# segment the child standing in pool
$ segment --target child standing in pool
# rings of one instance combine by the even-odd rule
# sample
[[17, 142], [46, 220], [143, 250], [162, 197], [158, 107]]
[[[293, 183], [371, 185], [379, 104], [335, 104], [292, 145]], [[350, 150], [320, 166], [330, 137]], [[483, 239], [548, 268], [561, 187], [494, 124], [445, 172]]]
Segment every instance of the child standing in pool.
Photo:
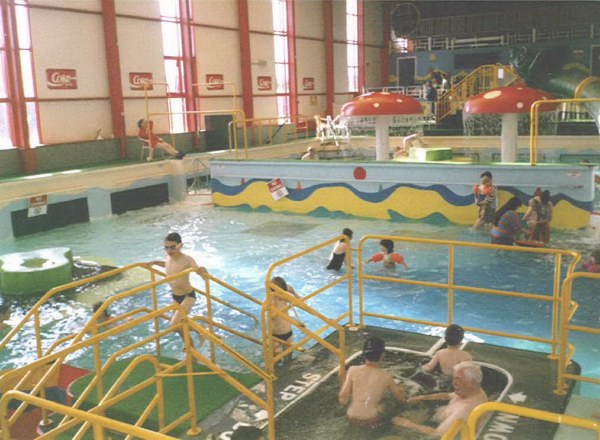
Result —
[[[284, 351], [289, 345], [293, 343], [293, 336], [292, 325], [289, 321], [273, 312], [271, 320], [271, 330], [274, 338], [273, 355], [275, 356]], [[284, 291], [289, 293], [299, 299], [299, 296], [291, 285], [287, 284], [285, 280], [281, 277], [273, 277], [271, 282]], [[273, 307], [288, 315], [288, 310], [290, 306], [289, 302], [282, 298], [276, 295], [271, 296]], [[290, 353], [284, 357], [284, 363], [288, 363], [292, 361], [292, 353]]]
[[461, 349], [461, 345], [464, 335], [464, 329], [460, 326], [456, 324], [449, 325], [445, 332], [445, 340], [448, 347], [437, 351], [429, 363], [423, 366], [422, 370], [426, 372], [430, 372], [434, 370], [436, 366], [439, 366], [443, 374], [448, 377], [452, 377], [454, 366], [464, 361], [471, 361], [472, 359], [471, 355]]
[[493, 185], [491, 172], [485, 171], [480, 176], [480, 184], [475, 185], [473, 190], [476, 204], [478, 207], [478, 218], [473, 227], [477, 229], [484, 225], [491, 228], [493, 222], [496, 209], [497, 199], [497, 188]]
[[365, 359], [365, 364], [358, 366], [351, 366], [348, 370], [344, 384], [337, 399], [341, 405], [347, 405], [352, 396], [352, 401], [346, 412], [349, 423], [365, 427], [375, 427], [381, 424], [382, 406], [381, 401], [386, 391], [390, 391], [395, 399], [399, 401], [405, 401], [403, 389], [395, 383], [391, 374], [381, 369], [380, 362], [385, 349], [385, 342], [377, 336], [372, 336], [365, 341], [362, 353]]
[[[164, 242], [164, 248], [167, 255], [165, 261], [152, 261], [147, 264], [152, 265], [157, 265], [165, 268], [165, 275], [171, 276], [190, 268], [195, 270], [197, 274], [204, 277], [207, 272], [206, 268], [199, 266], [192, 257], [182, 252], [182, 240], [180, 234], [174, 232], [167, 235]], [[191, 311], [196, 299], [196, 294], [189, 280], [189, 275], [186, 275], [169, 282], [173, 300], [182, 306], [186, 315]], [[180, 310], [176, 310], [171, 320], [171, 325], [175, 325], [184, 319], [184, 315]], [[179, 332], [182, 337], [183, 333]]]
[[399, 254], [394, 252], [394, 244], [392, 240], [386, 239], [380, 240], [381, 251], [371, 256], [369, 260], [365, 263], [378, 262], [382, 261], [386, 267], [395, 267], [396, 263], [403, 265], [405, 269], [409, 269], [409, 268], [405, 261], [403, 256]]
[[[347, 248], [346, 241], [342, 239], [337, 242], [334, 247], [330, 255], [328, 265], [325, 269], [332, 270], [340, 270], [346, 258]], [[342, 234], [346, 236], [349, 242], [353, 237], [353, 231], [348, 228], [343, 228]]]

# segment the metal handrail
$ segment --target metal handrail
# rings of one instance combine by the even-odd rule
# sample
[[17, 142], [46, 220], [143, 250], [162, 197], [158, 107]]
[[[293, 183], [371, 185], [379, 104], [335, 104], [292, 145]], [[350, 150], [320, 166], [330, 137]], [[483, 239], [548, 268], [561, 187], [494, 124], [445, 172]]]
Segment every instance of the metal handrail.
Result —
[[[176, 438], [167, 435], [136, 426], [131, 425], [99, 415], [89, 411], [84, 411], [76, 409], [18, 391], [9, 391], [4, 394], [0, 400], [0, 413], [4, 414], [8, 414], [8, 403], [12, 400], [19, 400], [57, 413], [66, 414], [80, 421], [85, 421], [93, 424], [94, 433], [94, 437], [99, 439], [104, 438], [103, 433], [103, 429], [107, 429], [123, 433], [132, 436], [149, 440], [170, 440]], [[2, 417], [0, 424], [2, 433], [8, 433], [10, 428], [7, 419]], [[3, 438], [10, 438], [3, 434]]]
[[468, 436], [461, 440], [471, 440], [476, 438], [477, 426], [478, 421], [486, 414], [494, 411], [511, 414], [552, 423], [571, 426], [596, 432], [600, 439], [600, 422], [573, 416], [562, 414], [558, 414], [546, 411], [528, 408], [504, 403], [494, 402], [489, 402], [477, 406], [471, 413], [467, 421]]
[[[274, 374], [276, 362], [311, 341], [316, 341], [338, 357], [340, 366], [340, 377], [343, 377], [345, 369], [345, 334], [344, 327], [339, 323], [344, 319], [348, 319], [349, 325], [353, 325], [352, 282], [352, 268], [350, 246], [350, 242], [347, 236], [341, 235], [304, 250], [271, 264], [265, 276], [265, 300], [261, 312], [261, 318], [263, 341], [263, 353], [265, 360], [265, 368], [269, 373]], [[347, 271], [345, 275], [341, 275], [335, 280], [308, 294], [301, 299], [295, 297], [270, 281], [274, 272], [286, 264], [291, 263], [302, 257], [341, 241], [345, 241], [348, 250], [346, 254], [346, 263]], [[325, 316], [306, 304], [306, 301], [345, 281], [347, 282], [348, 290], [348, 310], [339, 316], [331, 318]], [[274, 342], [271, 321], [276, 316], [280, 317], [302, 331], [306, 336], [296, 343], [291, 344], [276, 357], [273, 352]], [[322, 328], [315, 330], [309, 329], [298, 320], [290, 318], [287, 314], [287, 310], [282, 311], [272, 306], [274, 297], [278, 297], [288, 302], [291, 307], [297, 307], [325, 323]], [[319, 336], [328, 329], [336, 329], [339, 334], [339, 347], [334, 346]]]
[[[228, 128], [230, 143], [230, 150], [237, 151], [238, 147], [236, 134], [238, 129], [242, 129], [245, 137], [247, 138], [247, 134], [248, 129], [252, 130], [252, 136], [254, 139], [254, 129], [258, 127], [258, 146], [271, 145], [276, 134], [273, 127], [281, 127], [281, 118], [273, 117], [271, 118], [255, 118], [229, 121]], [[294, 140], [298, 139], [299, 132], [304, 134], [304, 138], [308, 139], [309, 131], [309, 121], [312, 121], [313, 119], [303, 115], [297, 115], [297, 116], [284, 118], [283, 124], [292, 124], [294, 129]], [[268, 128], [268, 137], [266, 140], [263, 129]], [[300, 124], [301, 128], [297, 129]], [[296, 123], [292, 123], [295, 119]]]
[[564, 303], [571, 305], [571, 307], [563, 307], [561, 316], [560, 335], [560, 345], [557, 376], [557, 383], [555, 392], [558, 394], [564, 394], [567, 387], [566, 380], [568, 379], [586, 382], [600, 385], [600, 379], [588, 376], [582, 374], [578, 375], [567, 373], [567, 367], [574, 355], [574, 347], [568, 343], [569, 335], [569, 331], [576, 331], [590, 334], [594, 334], [600, 337], [600, 327], [595, 327], [570, 324], [574, 316], [577, 309], [577, 304], [572, 299], [572, 285], [574, 280], [579, 279], [594, 279], [600, 281], [600, 273], [580, 272], [576, 272], [568, 275], [563, 282], [562, 286], [563, 298]]
[[572, 99], [565, 99], [543, 100], [537, 101], [532, 104], [530, 111], [530, 166], [536, 166], [539, 158], [538, 154], [539, 152], [539, 116], [540, 106], [548, 104], [575, 103], [600, 103], [600, 98], [574, 98]]
[[461, 109], [465, 102], [471, 97], [487, 90], [498, 87], [498, 71], [501, 69], [512, 74], [513, 78], [503, 84], [510, 85], [520, 78], [512, 66], [499, 64], [492, 64], [490, 65], [483, 65], [478, 67], [440, 96], [436, 102], [436, 112], [437, 120], [439, 121], [457, 110]]
[[[578, 252], [544, 248], [527, 248], [516, 246], [508, 246], [480, 243], [380, 235], [368, 235], [361, 238], [358, 248], [359, 286], [359, 304], [360, 326], [364, 327], [364, 317], [372, 317], [406, 322], [432, 326], [446, 326], [452, 323], [454, 318], [454, 291], [461, 291], [480, 294], [489, 294], [538, 300], [552, 303], [551, 338], [545, 338], [465, 326], [465, 330], [486, 334], [549, 344], [551, 348], [551, 357], [556, 357], [559, 346], [560, 311], [570, 304], [561, 294], [560, 285], [562, 256], [573, 258], [566, 271], [567, 275], [572, 274], [581, 257]], [[553, 292], [552, 297], [528, 293], [506, 291], [495, 289], [459, 285], [454, 282], [454, 250], [458, 247], [464, 247], [544, 254], [555, 256]], [[433, 282], [367, 275], [363, 272], [363, 254], [365, 241], [387, 239], [395, 241], [448, 247], [448, 275], [447, 282]], [[375, 313], [365, 311], [364, 302], [364, 280], [376, 280], [394, 283], [448, 289], [448, 313], [447, 322], [438, 322], [414, 319], [405, 317]]]

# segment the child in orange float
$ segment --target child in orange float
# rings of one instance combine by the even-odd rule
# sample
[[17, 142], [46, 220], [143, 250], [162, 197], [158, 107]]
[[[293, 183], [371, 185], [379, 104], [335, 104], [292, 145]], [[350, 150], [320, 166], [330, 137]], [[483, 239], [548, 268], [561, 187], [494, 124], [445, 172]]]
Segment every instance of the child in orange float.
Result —
[[392, 240], [384, 239], [380, 241], [381, 251], [373, 255], [366, 263], [377, 262], [383, 261], [386, 267], [394, 267], [396, 263], [403, 265], [405, 269], [410, 269], [404, 260], [404, 257], [397, 253], [394, 253], [394, 244]]
[[475, 199], [475, 203], [479, 206], [478, 219], [473, 228], [479, 228], [485, 221], [485, 216], [487, 207], [486, 198], [491, 197], [493, 193], [493, 188], [491, 180], [488, 176], [485, 175], [481, 177], [481, 183], [474, 185], [473, 191]]

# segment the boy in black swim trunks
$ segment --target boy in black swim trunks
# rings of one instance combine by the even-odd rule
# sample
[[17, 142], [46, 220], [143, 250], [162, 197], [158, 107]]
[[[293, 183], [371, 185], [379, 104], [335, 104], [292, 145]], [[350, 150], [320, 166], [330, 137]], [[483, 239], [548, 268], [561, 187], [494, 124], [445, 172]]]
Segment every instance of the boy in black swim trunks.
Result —
[[[273, 313], [271, 321], [271, 330], [274, 337], [273, 355], [275, 356], [288, 348], [289, 344], [293, 344], [293, 338], [292, 325], [284, 318], [274, 313]], [[291, 285], [287, 284], [283, 278], [279, 277], [275, 277], [271, 279], [271, 283], [275, 284], [276, 286], [298, 298], [300, 297], [295, 291]], [[287, 314], [288, 309], [290, 305], [286, 300], [275, 295], [273, 295], [272, 300], [273, 306], [279, 310]], [[292, 352], [284, 357], [284, 362], [288, 363], [292, 361]], [[286, 344], [277, 342], [279, 340], [284, 342]]]
[[[182, 241], [181, 236], [177, 233], [169, 233], [166, 237], [164, 243], [164, 248], [167, 254], [166, 261], [152, 261], [147, 264], [164, 267], [166, 275], [170, 276], [191, 268], [195, 270], [200, 276], [204, 276], [207, 272], [206, 268], [199, 266], [193, 258], [181, 251], [182, 245]], [[169, 282], [171, 288], [173, 300], [182, 306], [182, 307], [188, 315], [195, 302], [196, 294], [191, 285], [189, 280], [189, 276], [184, 276]], [[182, 311], [176, 310], [171, 320], [171, 326], [179, 323], [184, 317]]]

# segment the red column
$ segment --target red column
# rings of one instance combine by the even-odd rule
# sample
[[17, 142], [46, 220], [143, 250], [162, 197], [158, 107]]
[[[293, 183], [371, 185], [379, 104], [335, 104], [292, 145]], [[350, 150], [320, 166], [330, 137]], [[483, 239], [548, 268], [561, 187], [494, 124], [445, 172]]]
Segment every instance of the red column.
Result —
[[334, 44], [333, 21], [333, 15], [332, 0], [323, 0], [324, 21], [325, 31], [325, 60], [326, 82], [326, 115], [333, 115], [333, 105], [335, 97], [334, 64]]
[[364, 0], [357, 0], [357, 17], [358, 27], [357, 31], [358, 37], [358, 84], [359, 94], [363, 93], [366, 82], [365, 63], [364, 29]]
[[111, 116], [114, 138], [119, 139], [120, 147], [120, 158], [125, 160], [128, 156], [127, 151], [127, 144], [124, 115], [124, 103], [121, 76], [120, 58], [119, 54], [117, 34], [116, 16], [114, 0], [102, 0], [102, 13], [105, 50], [107, 62], [107, 71], [109, 87], [111, 110]]
[[[184, 83], [183, 88], [185, 95], [185, 107], [186, 111], [196, 111], [198, 107], [197, 98], [197, 90], [193, 85], [197, 80], [197, 73], [193, 30], [192, 21], [192, 6], [190, 0], [179, 0], [180, 8], [181, 31], [182, 37], [183, 76]], [[186, 119], [187, 121], [188, 131], [196, 132], [198, 128], [197, 119], [197, 115], [193, 113], [188, 113]]]
[[390, 68], [390, 56], [391, 34], [391, 11], [390, 4], [386, 2], [383, 5], [383, 43], [384, 47], [381, 50], [381, 77], [380, 84], [383, 86], [389, 86]]
[[27, 120], [27, 112], [23, 86], [21, 72], [15, 5], [14, 2], [1, 1], [0, 5], [4, 30], [4, 40], [6, 56], [6, 66], [7, 84], [9, 100], [9, 111], [11, 138], [14, 145], [19, 148], [22, 168], [25, 173], [33, 173], [36, 169], [36, 159], [34, 150], [31, 149], [29, 142], [29, 134]]
[[296, 60], [296, 44], [295, 21], [294, 0], [286, 0], [288, 44], [289, 88], [290, 114], [294, 122], [298, 113], [298, 92], [297, 83]]
[[253, 94], [252, 71], [251, 59], [250, 38], [248, 4], [248, 0], [238, 0], [238, 11], [239, 37], [241, 56], [241, 68], [242, 92], [243, 110], [247, 119], [251, 119], [254, 117], [253, 112]]

